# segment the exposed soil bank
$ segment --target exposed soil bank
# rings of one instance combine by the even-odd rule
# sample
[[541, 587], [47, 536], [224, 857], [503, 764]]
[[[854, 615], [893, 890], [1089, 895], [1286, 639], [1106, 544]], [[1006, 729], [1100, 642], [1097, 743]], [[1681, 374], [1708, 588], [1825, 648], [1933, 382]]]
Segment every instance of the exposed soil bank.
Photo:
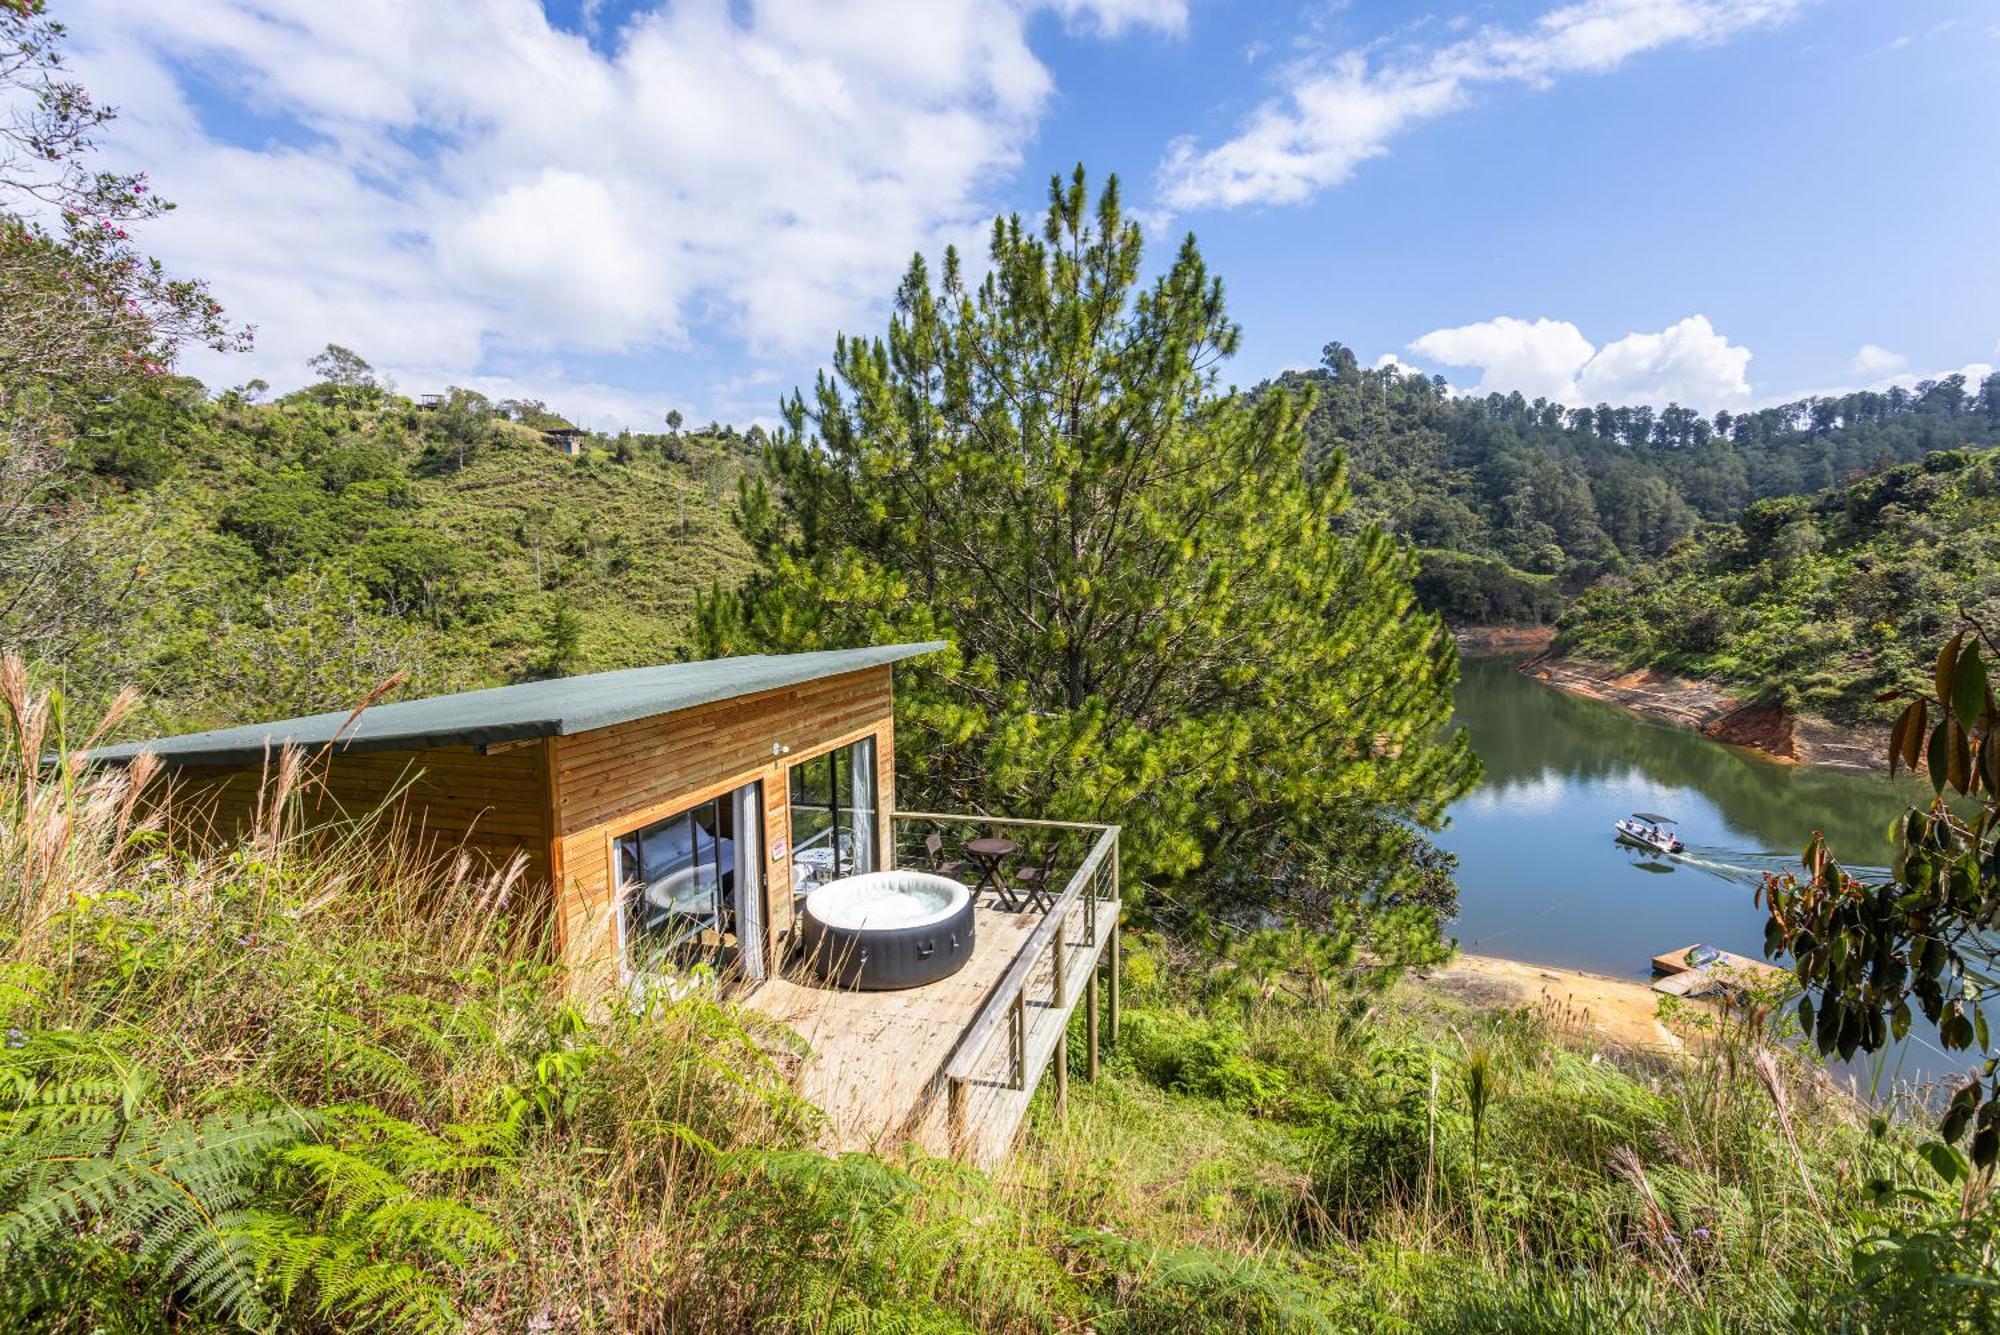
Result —
[[1710, 682], [1676, 676], [1648, 668], [1634, 669], [1566, 656], [1543, 656], [1524, 663], [1521, 671], [1557, 689], [1615, 704], [1643, 716], [1691, 729], [1718, 741], [1755, 750], [1778, 761], [1857, 770], [1885, 769], [1886, 733], [1871, 729], [1842, 727], [1774, 705], [1748, 705]]
[[1491, 654], [1543, 654], [1548, 652], [1553, 642], [1555, 627], [1546, 625], [1456, 626], [1452, 634], [1462, 650], [1472, 653]]
[[1552, 966], [1524, 963], [1491, 956], [1460, 954], [1447, 966], [1422, 975], [1420, 983], [1480, 1009], [1544, 1006], [1556, 1022], [1625, 1049], [1678, 1051], [1683, 1042], [1657, 1018], [1658, 996], [1647, 984]]

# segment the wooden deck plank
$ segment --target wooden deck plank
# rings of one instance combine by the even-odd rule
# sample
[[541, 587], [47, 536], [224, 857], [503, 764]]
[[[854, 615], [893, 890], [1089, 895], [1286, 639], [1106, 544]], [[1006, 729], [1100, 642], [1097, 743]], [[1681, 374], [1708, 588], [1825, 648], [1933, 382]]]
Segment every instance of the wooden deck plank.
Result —
[[1687, 970], [1656, 979], [1651, 985], [1653, 991], [1667, 995], [1681, 997], [1695, 997], [1721, 989], [1724, 985], [1722, 979], [1705, 968]]
[[1039, 915], [1003, 911], [981, 904], [976, 915], [977, 940], [971, 960], [957, 974], [922, 987], [886, 992], [864, 992], [831, 988], [808, 976], [773, 977], [745, 996], [743, 1004], [788, 1026], [805, 1041], [811, 1052], [795, 1078], [798, 1091], [827, 1114], [829, 1149], [885, 1149], [906, 1135], [934, 1095], [939, 1075], [962, 1035], [1039, 921]]
[[[1701, 968], [1725, 975], [1732, 974], [1746, 982], [1777, 982], [1791, 977], [1789, 971], [1766, 962], [1726, 951], [1719, 951], [1719, 959]], [[1674, 975], [1685, 973], [1691, 969], [1685, 956], [1697, 947], [1691, 946], [1653, 957], [1652, 963], [1655, 973]]]

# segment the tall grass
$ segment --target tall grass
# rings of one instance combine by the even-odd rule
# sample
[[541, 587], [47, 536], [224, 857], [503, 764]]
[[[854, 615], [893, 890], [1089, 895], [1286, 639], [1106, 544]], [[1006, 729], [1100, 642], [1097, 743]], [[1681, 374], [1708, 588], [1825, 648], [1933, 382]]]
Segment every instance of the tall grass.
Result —
[[1875, 1126], [1815, 1073], [1744, 1034], [1688, 1063], [1601, 1057], [1558, 1015], [1473, 1015], [1411, 993], [1385, 998], [1285, 987], [1254, 1008], [1197, 953], [1162, 962], [1137, 933], [1127, 957], [1128, 1023], [1099, 1083], [1072, 1082], [1066, 1115], [1039, 1099], [1021, 1153], [992, 1177], [943, 1161], [820, 1152], [821, 1119], [786, 1079], [796, 1040], [704, 995], [585, 1005], [521, 926], [515, 874], [414, 854], [389, 810], [309, 829], [315, 759], [277, 757], [252, 829], [229, 842], [183, 840], [199, 811], [163, 820], [151, 767], [91, 770], [73, 758], [98, 727], [77, 728], [9, 662], [0, 678], [0, 1330], [631, 1331], [734, 1330], [1671, 1330], [1887, 1329], [1912, 1310], [1932, 1329], [1975, 1328], [1962, 1299], [1982, 1277], [1961, 1222], [1917, 1236], [1959, 1287], [1913, 1284], [1889, 1248], [1909, 1246], [1911, 1221], [1958, 1219], [1967, 1196], [1922, 1188], [1927, 1172], [1900, 1131]]

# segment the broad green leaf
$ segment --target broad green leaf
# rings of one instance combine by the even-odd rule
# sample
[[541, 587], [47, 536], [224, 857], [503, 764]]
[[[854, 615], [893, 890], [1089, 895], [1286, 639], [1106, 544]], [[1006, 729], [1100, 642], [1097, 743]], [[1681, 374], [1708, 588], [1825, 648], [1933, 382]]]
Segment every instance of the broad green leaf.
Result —
[[1927, 748], [1927, 757], [1930, 780], [1934, 791], [1942, 792], [1947, 782], [1949, 759], [1948, 721], [1941, 721], [1932, 731]]
[[1956, 666], [1951, 697], [1954, 711], [1967, 731], [1973, 729], [1984, 711], [1987, 692], [1987, 674], [1981, 658], [1979, 642], [1975, 639], [1964, 646]]
[[1892, 729], [1889, 748], [1890, 771], [1893, 776], [1900, 762], [1913, 768], [1920, 730], [1922, 726], [1922, 701], [1912, 701], [1901, 713]]
[[1934, 683], [1937, 701], [1942, 705], [1949, 705], [1953, 697], [1953, 682], [1957, 661], [1964, 636], [1961, 632], [1953, 636], [1940, 651], [1934, 675]]
[[1955, 1185], [1967, 1179], [1971, 1173], [1964, 1155], [1951, 1145], [1942, 1141], [1927, 1141], [1919, 1147], [1918, 1153], [1941, 1179], [1948, 1184]]
[[1955, 717], [1948, 724], [1949, 744], [1946, 775], [1949, 785], [1962, 794], [1968, 793], [1971, 784], [1971, 769], [1968, 737]]

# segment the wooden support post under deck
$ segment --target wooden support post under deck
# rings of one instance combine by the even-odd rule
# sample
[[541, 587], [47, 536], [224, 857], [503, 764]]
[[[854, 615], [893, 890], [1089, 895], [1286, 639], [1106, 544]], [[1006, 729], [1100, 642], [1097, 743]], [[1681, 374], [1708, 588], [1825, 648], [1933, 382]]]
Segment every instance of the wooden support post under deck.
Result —
[[1065, 1022], [1051, 1059], [1054, 1069], [1054, 1096], [1056, 1112], [1059, 1118], [1066, 1118], [1067, 1112], [1068, 1077], [1067, 1042], [1068, 1026]]
[[1114, 1045], [1118, 1042], [1120, 1029], [1120, 926], [1122, 918], [1122, 883], [1119, 842], [1114, 838], [1110, 851], [1111, 881], [1111, 919], [1109, 949], [1109, 1040]]
[[965, 1085], [962, 1080], [949, 1079], [947, 1083], [947, 1134], [952, 1153], [957, 1156], [963, 1156], [966, 1148], [966, 1132]]
[[1059, 919], [1055, 926], [1052, 945], [1053, 983], [1053, 998], [1055, 1007], [1060, 1011], [1067, 1007], [1067, 980], [1066, 919]]
[[1099, 1074], [1099, 999], [1098, 976], [1101, 964], [1094, 962], [1086, 984], [1087, 1038], [1087, 1053], [1086, 1078], [1095, 1083]]
[[1115, 915], [1110, 930], [1108, 957], [1109, 1041], [1114, 1045], [1118, 1042], [1120, 1027], [1120, 925]]
[[1026, 1088], [1027, 1038], [1026, 1027], [1025, 995], [1017, 991], [1010, 1006], [1010, 1087], [1018, 1090]]

